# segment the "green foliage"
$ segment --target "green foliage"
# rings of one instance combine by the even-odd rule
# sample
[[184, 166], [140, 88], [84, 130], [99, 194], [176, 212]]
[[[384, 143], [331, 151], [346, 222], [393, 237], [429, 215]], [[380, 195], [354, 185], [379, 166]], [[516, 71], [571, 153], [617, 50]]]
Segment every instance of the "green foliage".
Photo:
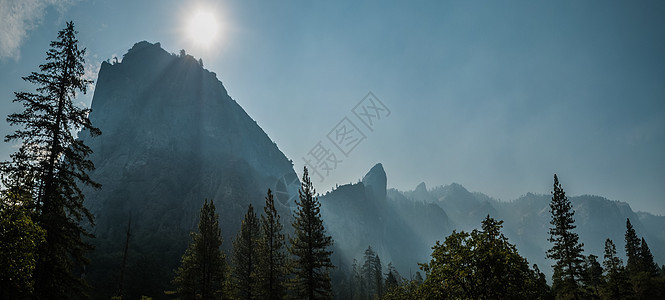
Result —
[[603, 263], [605, 270], [604, 283], [601, 294], [604, 299], [621, 299], [632, 298], [633, 295], [632, 290], [627, 277], [627, 273], [620, 258], [616, 256], [616, 246], [609, 237], [605, 242], [604, 260]]
[[34, 210], [33, 221], [46, 231], [46, 242], [39, 247], [34, 275], [35, 281], [34, 298], [74, 298], [86, 296], [87, 284], [72, 272], [80, 272], [89, 261], [83, 256], [93, 248], [83, 241], [82, 237], [93, 237], [80, 225], [84, 221], [93, 224], [93, 217], [83, 205], [84, 196], [77, 184], [101, 187], [89, 178], [87, 172], [94, 169], [92, 162], [86, 158], [92, 151], [72, 133], [84, 128], [92, 137], [101, 134], [100, 130], [92, 126], [88, 117], [89, 109], [76, 107], [73, 102], [78, 91], [84, 93], [91, 81], [84, 79], [84, 63], [85, 49], [79, 50], [73, 23], [68, 21], [65, 29], [58, 32], [58, 40], [51, 42], [46, 59], [46, 63], [39, 66], [41, 72], [33, 72], [22, 79], [37, 86], [36, 93], [16, 92], [14, 102], [21, 103], [25, 109], [21, 112], [10, 114], [6, 119], [11, 124], [23, 127], [6, 136], [5, 141], [16, 141], [22, 144], [19, 150], [11, 155], [12, 161], [2, 163], [3, 178], [24, 178], [13, 183], [28, 184], [31, 202], [26, 208]]
[[257, 270], [259, 262], [258, 253], [260, 233], [259, 222], [251, 204], [250, 204], [242, 222], [241, 227], [233, 242], [232, 271], [232, 287], [234, 298], [239, 299], [255, 299], [259, 297], [259, 283], [257, 274]]
[[226, 266], [226, 260], [224, 255], [221, 250], [222, 241], [218, 215], [213, 202], [205, 200], [203, 207], [201, 209], [198, 227], [198, 233], [191, 233], [192, 241], [182, 257], [181, 265], [176, 271], [176, 276], [172, 282], [177, 288], [177, 293], [180, 298], [185, 299], [216, 299], [221, 296], [223, 284], [225, 280]]
[[421, 264], [421, 268], [426, 272], [426, 279], [418, 291], [420, 295], [425, 295], [429, 298], [500, 299], [529, 299], [546, 298], [547, 294], [542, 292], [548, 290], [539, 271], [530, 269], [526, 259], [519, 255], [515, 246], [501, 233], [502, 221], [496, 221], [488, 216], [482, 223], [482, 230], [473, 230], [470, 234], [465, 232], [453, 232], [443, 243], [437, 242], [433, 248], [432, 259], [429, 264]]
[[329, 257], [333, 252], [327, 249], [332, 246], [333, 242], [331, 237], [327, 235], [320, 214], [320, 205], [306, 167], [305, 166], [299, 196], [299, 201], [296, 201], [297, 207], [292, 224], [294, 231], [294, 237], [290, 239], [291, 246], [289, 250], [293, 257], [293, 272], [295, 276], [291, 285], [294, 296], [300, 299], [327, 299], [332, 298], [332, 289], [329, 269], [334, 267]]
[[416, 280], [406, 280], [401, 284], [400, 284], [395, 287], [390, 289], [385, 293], [381, 299], [388, 300], [399, 300], [432, 299], [438, 299], [428, 294], [426, 296], [424, 290], [420, 288], [422, 283], [420, 283]]
[[0, 298], [5, 299], [14, 299], [29, 298], [33, 291], [34, 283], [33, 272], [35, 268], [37, 259], [37, 249], [45, 242], [45, 231], [32, 221], [29, 211], [23, 206], [22, 201], [11, 200], [18, 195], [8, 194], [2, 196], [0, 206], [0, 251]]
[[555, 174], [552, 196], [552, 200], [550, 204], [550, 212], [552, 216], [550, 224], [554, 226], [550, 228], [548, 241], [554, 244], [547, 252], [547, 257], [556, 261], [553, 267], [554, 271], [553, 278], [553, 289], [557, 299], [579, 299], [584, 297], [584, 291], [579, 284], [582, 280], [584, 269], [582, 265], [584, 261], [583, 250], [583, 244], [578, 242], [578, 234], [572, 231], [577, 227], [574, 224], [574, 210]]
[[261, 217], [261, 235], [258, 244], [258, 254], [257, 277], [259, 289], [259, 296], [263, 299], [282, 299], [285, 295], [285, 283], [287, 272], [287, 257], [285, 251], [285, 237], [282, 232], [283, 226], [280, 221], [280, 217], [275, 207], [272, 191], [269, 189], [267, 193], [266, 202], [264, 209], [264, 213]]

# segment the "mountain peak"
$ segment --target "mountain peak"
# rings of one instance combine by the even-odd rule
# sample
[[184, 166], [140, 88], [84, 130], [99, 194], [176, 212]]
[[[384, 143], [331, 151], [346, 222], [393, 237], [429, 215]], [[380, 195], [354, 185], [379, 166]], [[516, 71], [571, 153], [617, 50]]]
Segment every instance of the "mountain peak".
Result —
[[[157, 245], [169, 245], [161, 248], [139, 250], [140, 255], [157, 258], [167, 271], [176, 267], [180, 258], [172, 253], [183, 253], [190, 231], [195, 228], [201, 204], [205, 198], [224, 208], [220, 213], [220, 225], [224, 229], [224, 239], [230, 240], [237, 230], [248, 204], [261, 205], [267, 189], [274, 190], [276, 208], [284, 213], [289, 212], [299, 184], [291, 163], [276, 145], [239, 104], [230, 97], [223, 85], [212, 72], [205, 70], [197, 60], [183, 52], [177, 55], [162, 49], [160, 43], [138, 42], [126, 53], [122, 61], [104, 62], [99, 72], [89, 118], [105, 134], [93, 139], [83, 131], [79, 136], [93, 150], [90, 159], [97, 168], [89, 173], [91, 178], [105, 186], [102, 190], [85, 189], [87, 208], [96, 216], [97, 254], [103, 256], [114, 252], [116, 248], [105, 246], [116, 244], [122, 239], [122, 227], [130, 210], [136, 221], [136, 233], [132, 233], [138, 240], [149, 240]], [[101, 272], [99, 268], [96, 275], [100, 283], [108, 280]]]
[[368, 197], [371, 198], [382, 201], [385, 201], [386, 197], [387, 181], [387, 177], [384, 169], [381, 163], [377, 163], [377, 164], [373, 166], [367, 174], [363, 177], [362, 182], [365, 187], [366, 192]]
[[422, 183], [418, 184], [414, 191], [415, 192], [426, 193], [427, 191], [426, 185], [425, 182], [420, 182]]

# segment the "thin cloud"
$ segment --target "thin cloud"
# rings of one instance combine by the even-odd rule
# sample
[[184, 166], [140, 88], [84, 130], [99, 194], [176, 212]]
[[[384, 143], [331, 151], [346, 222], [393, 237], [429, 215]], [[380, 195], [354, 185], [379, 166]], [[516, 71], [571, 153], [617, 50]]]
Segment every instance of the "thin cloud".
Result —
[[21, 46], [32, 30], [36, 29], [42, 22], [48, 7], [55, 7], [60, 14], [64, 13], [68, 7], [79, 0], [0, 0], [0, 31], [0, 59], [6, 59], [8, 58], [16, 60], [20, 59], [20, 50]]

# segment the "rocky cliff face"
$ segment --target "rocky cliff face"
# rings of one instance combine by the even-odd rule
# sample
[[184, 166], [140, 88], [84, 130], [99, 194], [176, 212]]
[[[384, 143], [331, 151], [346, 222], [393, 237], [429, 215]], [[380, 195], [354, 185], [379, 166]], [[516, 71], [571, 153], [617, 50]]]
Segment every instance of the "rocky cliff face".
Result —
[[[86, 190], [86, 205], [96, 217], [95, 235], [96, 255], [105, 257], [122, 250], [128, 218], [132, 216], [132, 236], [130, 251], [138, 256], [145, 256], [166, 267], [165, 273], [175, 266], [189, 239], [189, 232], [195, 229], [200, 208], [205, 198], [212, 199], [217, 207], [226, 248], [230, 248], [231, 240], [249, 203], [261, 209], [268, 188], [278, 191], [278, 201], [283, 214], [289, 213], [288, 197], [296, 194], [299, 183], [291, 163], [264, 132], [230, 96], [215, 74], [206, 70], [191, 56], [177, 56], [164, 51], [158, 43], [139, 42], [128, 51], [121, 63], [103, 63], [97, 81], [90, 118], [93, 124], [102, 130], [102, 136], [91, 138], [84, 132], [79, 135], [94, 151], [91, 158], [97, 168], [90, 176], [104, 186], [101, 190]], [[102, 264], [115, 264], [111, 257], [105, 262], [103, 258], [96, 261]]]
[[449, 219], [445, 212], [436, 204], [418, 202], [409, 200], [394, 190], [387, 191], [387, 176], [382, 164], [375, 164], [359, 183], [343, 185], [321, 197], [321, 213], [326, 229], [335, 241], [333, 259], [340, 269], [348, 268], [354, 259], [360, 259], [365, 249], [370, 246], [377, 252], [385, 264], [390, 262], [401, 271], [416, 270], [418, 262], [427, 261], [433, 244], [451, 230]]

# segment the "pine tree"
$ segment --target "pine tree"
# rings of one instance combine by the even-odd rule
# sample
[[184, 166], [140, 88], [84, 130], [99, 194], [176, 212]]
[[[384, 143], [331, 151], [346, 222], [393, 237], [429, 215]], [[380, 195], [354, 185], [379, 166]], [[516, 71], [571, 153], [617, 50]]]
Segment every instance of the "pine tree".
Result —
[[285, 295], [285, 289], [284, 284], [287, 273], [287, 259], [285, 251], [285, 237], [282, 232], [283, 226], [280, 221], [280, 217], [274, 205], [274, 198], [270, 188], [267, 193], [266, 202], [264, 209], [264, 215], [261, 216], [261, 235], [258, 246], [259, 250], [257, 271], [260, 290], [260, 297], [263, 299], [282, 299]]
[[665, 288], [663, 288], [665, 282], [665, 278], [658, 278], [659, 272], [658, 266], [654, 262], [651, 252], [644, 238], [638, 238], [632, 225], [627, 219], [626, 228], [626, 254], [628, 259], [627, 270], [628, 276], [632, 285], [633, 291], [638, 299], [650, 299], [655, 297], [660, 294], [665, 293]]
[[584, 261], [583, 250], [583, 244], [578, 242], [578, 234], [572, 231], [576, 227], [574, 224], [574, 211], [555, 173], [554, 178], [554, 188], [552, 194], [552, 200], [550, 204], [550, 211], [552, 215], [552, 219], [549, 223], [554, 226], [549, 230], [550, 238], [547, 239], [554, 244], [547, 252], [547, 257], [557, 261], [553, 266], [554, 271], [553, 278], [553, 289], [557, 298], [572, 298], [579, 299], [585, 296], [578, 283], [582, 279], [583, 269], [582, 265]]
[[216, 212], [215, 207], [213, 202], [206, 199], [200, 213], [200, 218], [198, 226], [198, 233], [191, 233], [192, 240], [181, 260], [181, 265], [176, 271], [176, 276], [173, 282], [177, 288], [177, 292], [180, 297], [184, 299], [216, 299], [221, 296], [223, 284], [225, 280], [226, 268], [226, 259], [221, 249], [223, 241], [221, 235], [221, 230], [219, 226], [219, 216]]
[[640, 238], [639, 240], [634, 229], [629, 219], [627, 217], [626, 225], [625, 246], [627, 261], [626, 270], [631, 274], [639, 273]]
[[616, 246], [609, 237], [605, 242], [604, 260], [603, 263], [605, 270], [605, 283], [600, 294], [606, 299], [624, 299], [629, 298], [632, 294], [632, 290], [620, 258], [616, 256]]
[[67, 22], [65, 29], [58, 32], [58, 39], [50, 43], [45, 64], [40, 65], [40, 72], [33, 72], [22, 79], [38, 86], [35, 93], [17, 91], [14, 102], [22, 103], [24, 108], [22, 112], [10, 114], [6, 119], [10, 124], [23, 127], [5, 137], [5, 141], [20, 141], [22, 145], [18, 151], [11, 155], [12, 161], [2, 163], [3, 177], [21, 174], [32, 180], [30, 205], [26, 207], [34, 212], [33, 221], [46, 231], [46, 242], [39, 248], [35, 271], [35, 298], [68, 298], [85, 296], [87, 286], [80, 276], [75, 276], [72, 272], [80, 272], [89, 261], [83, 256], [93, 247], [83, 241], [83, 237], [92, 237], [80, 223], [85, 221], [93, 225], [93, 215], [83, 206], [84, 196], [77, 184], [83, 184], [98, 188], [99, 184], [90, 179], [87, 173], [95, 167], [87, 157], [92, 151], [81, 140], [77, 140], [74, 132], [86, 128], [92, 137], [101, 134], [100, 130], [92, 126], [88, 116], [90, 109], [79, 108], [72, 103], [78, 92], [84, 93], [91, 81], [84, 79], [85, 49], [79, 49], [73, 22]]
[[655, 262], [652, 254], [644, 238], [642, 238], [639, 250], [639, 258], [638, 262], [640, 271], [645, 272], [651, 276], [657, 276], [659, 272], [659, 268]]
[[376, 290], [376, 294], [380, 299], [384, 293], [384, 280], [382, 270], [382, 266], [380, 258], [377, 253], [374, 258], [374, 263], [373, 261], [374, 268], [373, 277], [375, 281]]
[[257, 299], [260, 293], [258, 287], [257, 269], [259, 262], [258, 253], [260, 233], [260, 228], [258, 219], [250, 203], [247, 212], [242, 220], [241, 227], [233, 242], [232, 271], [234, 298], [241, 299]]
[[357, 300], [361, 299], [364, 292], [363, 287], [361, 274], [359, 270], [358, 263], [358, 262], [354, 257], [352, 264], [351, 285], [351, 289], [352, 299]]
[[398, 280], [398, 276], [399, 276], [396, 270], [392, 265], [392, 263], [388, 263], [388, 269], [386, 274], [385, 285], [386, 292], [390, 292], [392, 289], [396, 288], [399, 284]]
[[332, 246], [333, 242], [331, 237], [327, 235], [320, 214], [320, 203], [314, 189], [306, 167], [304, 167], [303, 178], [299, 192], [299, 201], [296, 201], [297, 207], [292, 224], [295, 236], [290, 239], [291, 246], [290, 251], [294, 258], [293, 270], [295, 277], [292, 283], [292, 289], [296, 297], [302, 299], [332, 299], [332, 290], [329, 269], [334, 267], [330, 259], [331, 252], [328, 248]]
[[365, 298], [368, 299], [374, 298], [376, 296], [381, 297], [383, 290], [383, 282], [382, 269], [380, 259], [378, 255], [374, 252], [370, 245], [364, 252], [364, 260], [361, 273], [365, 288], [366, 293]]
[[533, 278], [534, 282], [533, 284], [534, 288], [532, 291], [534, 297], [530, 297], [533, 299], [543, 299], [541, 300], [549, 299], [553, 299], [552, 291], [550, 287], [547, 283], [547, 280], [545, 274], [541, 272], [537, 264], [534, 264], [532, 268], [533, 270]]
[[600, 296], [600, 289], [603, 284], [602, 273], [603, 275], [603, 270], [600, 264], [597, 260], [598, 256], [591, 254], [585, 259], [584, 266], [583, 283], [587, 290], [587, 298], [589, 299], [593, 298], [594, 300]]

